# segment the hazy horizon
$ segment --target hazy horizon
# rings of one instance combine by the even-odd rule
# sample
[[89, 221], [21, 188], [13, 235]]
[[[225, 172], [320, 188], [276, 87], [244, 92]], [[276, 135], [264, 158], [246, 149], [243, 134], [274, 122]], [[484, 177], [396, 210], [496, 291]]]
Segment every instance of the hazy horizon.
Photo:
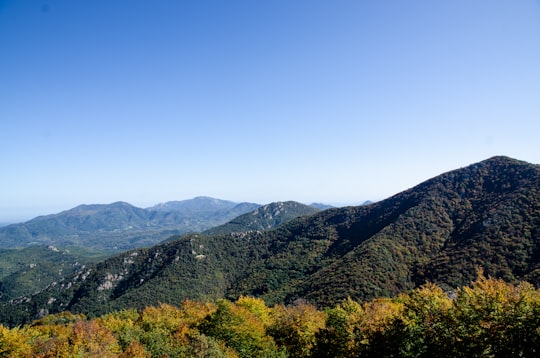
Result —
[[[119, 201], [115, 201], [113, 202], [88, 202], [75, 204], [71, 206], [47, 206], [40, 208], [31, 207], [21, 208], [16, 212], [16, 215], [10, 215], [8, 212], [0, 221], [0, 227], [25, 222], [37, 217], [56, 214], [72, 209], [80, 205], [91, 205], [95, 204], [102, 205], [108, 205]], [[379, 200], [375, 200], [368, 199], [364, 200], [347, 202], [323, 202], [319, 201], [301, 202], [306, 205], [317, 204], [323, 204], [338, 207], [361, 205], [368, 201], [374, 202]], [[165, 203], [166, 201], [147, 203], [134, 203], [124, 200], [118, 200], [140, 208], [147, 209], [157, 205]], [[237, 203], [247, 202], [256, 204], [265, 205], [273, 202], [240, 201], [224, 198], [218, 198], [210, 197], [215, 199], [231, 201]], [[201, 196], [208, 197], [207, 195], [199, 195], [191, 198], [173, 199], [167, 201], [182, 201], [194, 199]], [[279, 201], [290, 201], [288, 200], [276, 200]]]

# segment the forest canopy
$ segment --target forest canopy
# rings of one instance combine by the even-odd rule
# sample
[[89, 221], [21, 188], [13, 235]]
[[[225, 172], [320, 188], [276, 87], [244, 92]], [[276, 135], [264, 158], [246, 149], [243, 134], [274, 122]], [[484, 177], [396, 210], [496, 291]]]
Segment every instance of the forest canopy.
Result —
[[287, 357], [414, 357], [441, 356], [466, 357], [536, 357], [540, 349], [540, 292], [528, 283], [510, 284], [499, 279], [487, 278], [479, 271], [479, 277], [470, 285], [448, 293], [435, 284], [429, 284], [392, 298], [379, 298], [362, 303], [347, 299], [332, 307], [322, 310], [307, 302], [300, 300], [291, 304], [268, 307], [262, 299], [244, 296], [233, 302], [223, 299], [212, 302], [183, 301], [178, 307], [169, 304], [147, 307], [139, 311], [132, 309], [120, 310], [92, 319], [66, 312], [47, 316], [30, 324], [11, 328], [0, 326], [0, 355], [14, 357]]

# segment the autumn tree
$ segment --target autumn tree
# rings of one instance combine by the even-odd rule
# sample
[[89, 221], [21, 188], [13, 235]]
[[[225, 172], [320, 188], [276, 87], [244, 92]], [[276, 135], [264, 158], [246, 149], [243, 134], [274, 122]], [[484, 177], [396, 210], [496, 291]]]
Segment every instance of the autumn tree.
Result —
[[325, 327], [316, 333], [316, 346], [312, 355], [316, 357], [347, 357], [352, 356], [354, 350], [354, 346], [357, 341], [356, 336], [357, 328], [364, 314], [364, 312], [360, 304], [350, 298], [348, 298], [335, 307], [327, 309], [326, 312], [327, 317]]
[[478, 279], [471, 286], [458, 289], [453, 311], [454, 319], [453, 335], [454, 339], [455, 354], [462, 356], [487, 356], [508, 357], [512, 356], [529, 357], [536, 357], [540, 351], [540, 294], [532, 285], [524, 282], [517, 285], [509, 284], [499, 279], [486, 278], [480, 270]]
[[273, 323], [269, 328], [269, 332], [279, 346], [285, 347], [288, 353], [293, 357], [308, 357], [316, 342], [316, 335], [325, 325], [325, 321], [326, 317], [325, 313], [319, 310], [314, 306], [302, 301], [289, 306], [281, 305], [276, 305], [272, 311], [272, 317]]
[[267, 357], [277, 349], [272, 338], [266, 335], [265, 325], [261, 319], [244, 306], [238, 305], [227, 300], [222, 299], [217, 302], [217, 310], [206, 318], [200, 327], [201, 332], [222, 341], [228, 346], [236, 350], [240, 357]]

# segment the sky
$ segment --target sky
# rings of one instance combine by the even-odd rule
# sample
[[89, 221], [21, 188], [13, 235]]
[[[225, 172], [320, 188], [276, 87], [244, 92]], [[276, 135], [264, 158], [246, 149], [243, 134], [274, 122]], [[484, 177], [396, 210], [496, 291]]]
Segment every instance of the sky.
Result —
[[140, 207], [202, 195], [240, 202], [266, 203], [287, 200], [344, 205], [384, 199], [439, 174], [501, 154], [536, 164], [540, 163], [540, 0], [275, 0], [245, 1], [179, 0], [0, 0], [0, 222], [20, 221], [86, 204], [125, 201]]

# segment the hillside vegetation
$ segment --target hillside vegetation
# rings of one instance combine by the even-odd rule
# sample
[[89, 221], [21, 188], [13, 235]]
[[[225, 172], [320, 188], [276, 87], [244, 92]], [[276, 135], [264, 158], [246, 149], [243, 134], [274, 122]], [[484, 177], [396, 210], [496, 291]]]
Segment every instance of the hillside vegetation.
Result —
[[[99, 256], [93, 255], [87, 250], [82, 253], [80, 248], [59, 249], [53, 246], [44, 247], [40, 246], [31, 246], [24, 249], [8, 249], [0, 250], [0, 301], [7, 301], [38, 292], [49, 286], [52, 287], [66, 278], [70, 278], [77, 270], [84, 270], [89, 263], [94, 263], [98, 261]], [[219, 232], [226, 233], [238, 231], [243, 232], [268, 229], [289, 221], [301, 215], [308, 215], [319, 210], [293, 201], [268, 204], [250, 213], [241, 216], [228, 223], [216, 228]], [[167, 211], [169, 205], [178, 206], [184, 202], [173, 202], [162, 209]], [[203, 205], [192, 210], [199, 212], [205, 210]]]
[[280, 225], [302, 216], [307, 216], [320, 211], [320, 209], [292, 201], [285, 202], [277, 202], [264, 205], [251, 212], [242, 215], [232, 220], [225, 224], [206, 230], [203, 233], [207, 235], [213, 235], [234, 233], [254, 231], [263, 231], [278, 227]]
[[473, 281], [477, 267], [483, 267], [487, 275], [513, 283], [523, 280], [539, 285], [540, 166], [504, 157], [495, 157], [485, 161], [438, 176], [385, 200], [365, 206], [330, 209], [298, 218], [269, 231], [236, 232], [218, 235], [191, 234], [155, 247], [127, 252], [80, 271], [70, 278], [59, 282], [37, 295], [21, 298], [3, 306], [0, 311], [1, 322], [12, 324], [31, 321], [40, 315], [68, 310], [93, 316], [125, 308], [142, 308], [150, 304], [173, 303], [185, 299], [212, 301], [222, 298], [235, 300], [242, 295], [262, 298], [268, 304], [288, 304], [302, 299], [322, 307], [332, 307], [348, 297], [361, 303], [379, 297], [394, 297], [431, 281], [449, 291]]
[[450, 296], [437, 285], [429, 284], [393, 298], [379, 298], [363, 303], [348, 299], [326, 310], [321, 310], [303, 301], [269, 307], [260, 299], [242, 296], [233, 302], [221, 299], [214, 303], [185, 300], [179, 307], [163, 304], [138, 311], [132, 309], [113, 312], [94, 319], [66, 312], [45, 317], [25, 326], [10, 329], [0, 325], [0, 355], [12, 357], [246, 357], [330, 357], [537, 357], [540, 347], [540, 292], [527, 283], [513, 285], [481, 275], [468, 287], [459, 288]]
[[32, 246], [24, 249], [0, 249], [0, 302], [5, 302], [18, 297], [38, 292], [54, 282], [70, 276], [89, 265], [98, 261], [100, 257], [89, 257], [87, 252], [83, 255], [66, 249], [59, 249], [53, 246]]

